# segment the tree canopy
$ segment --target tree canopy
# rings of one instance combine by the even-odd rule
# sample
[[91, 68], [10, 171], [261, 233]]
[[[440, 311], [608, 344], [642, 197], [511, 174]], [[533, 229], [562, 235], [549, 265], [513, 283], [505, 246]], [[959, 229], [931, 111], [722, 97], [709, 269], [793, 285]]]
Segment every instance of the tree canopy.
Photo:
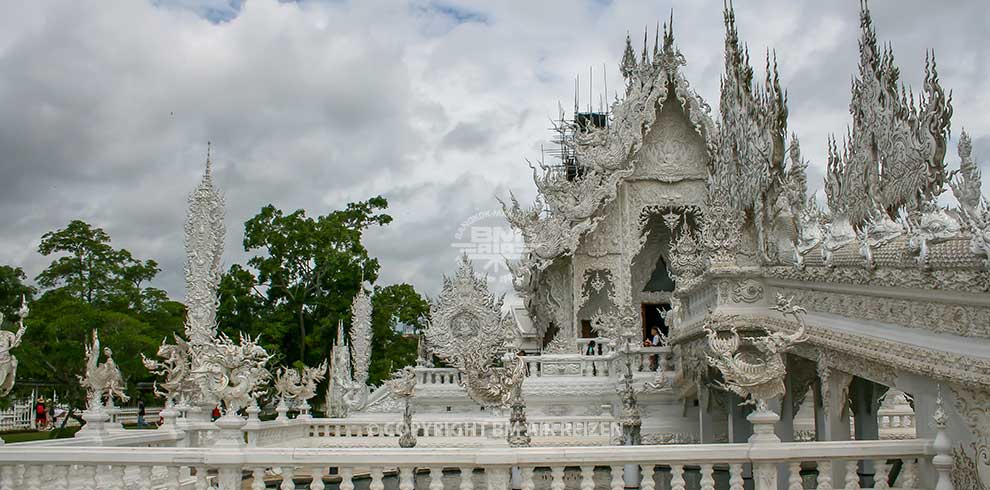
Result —
[[[153, 357], [161, 341], [183, 331], [185, 305], [168, 299], [164, 291], [148, 285], [160, 271], [156, 261], [136, 258], [129, 250], [113, 247], [108, 232], [78, 219], [43, 235], [37, 252], [53, 260], [35, 279], [41, 291], [25, 283], [26, 276], [20, 268], [0, 264], [0, 311], [12, 319], [23, 295], [31, 304], [24, 341], [15, 353], [20, 361], [17, 389], [23, 394], [36, 385], [56, 388], [61, 399], [78, 408], [84, 405], [84, 393], [77, 378], [84, 370], [84, 348], [93, 330], [98, 330], [102, 344], [111, 348], [133, 396], [137, 383], [153, 381], [153, 376], [141, 365], [141, 353]], [[222, 277], [219, 288], [218, 320], [221, 331], [233, 336], [241, 332], [261, 339], [262, 345], [274, 355], [271, 365], [315, 365], [329, 356], [338, 321], [351, 324], [351, 302], [364, 282], [375, 283], [381, 266], [362, 244], [364, 232], [372, 226], [385, 226], [391, 222], [385, 198], [375, 197], [311, 218], [302, 210], [286, 213], [270, 204], [245, 223], [243, 247], [254, 254], [245, 264], [233, 264]], [[374, 339], [369, 380], [375, 385], [389, 376], [392, 370], [415, 362], [416, 341], [401, 334], [396, 328], [422, 329], [429, 306], [410, 284], [375, 285], [371, 293]]]

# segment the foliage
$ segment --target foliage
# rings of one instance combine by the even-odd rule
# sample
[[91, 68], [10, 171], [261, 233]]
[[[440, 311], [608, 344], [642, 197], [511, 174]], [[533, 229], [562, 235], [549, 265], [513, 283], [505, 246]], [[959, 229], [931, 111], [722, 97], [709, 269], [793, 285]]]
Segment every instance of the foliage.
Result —
[[26, 277], [22, 269], [18, 267], [13, 267], [5, 265], [0, 265], [0, 312], [7, 321], [13, 321], [20, 306], [22, 295], [29, 301], [33, 299], [36, 290], [23, 282]]
[[151, 280], [160, 271], [155, 260], [140, 261], [134, 258], [130, 252], [124, 249], [114, 249], [110, 244], [110, 237], [105, 231], [78, 220], [73, 220], [65, 228], [43, 234], [38, 250], [42, 255], [63, 254], [52, 262], [37, 278], [38, 285], [46, 288], [62, 290], [87, 303], [108, 307], [113, 310], [130, 309], [139, 311], [155, 308], [167, 299], [163, 291], [151, 288], [142, 288], [141, 284]]
[[[295, 325], [294, 331], [281, 331], [280, 346], [289, 363], [300, 360], [312, 366], [326, 353], [323, 339], [333, 336], [337, 320], [347, 316], [350, 300], [362, 279], [372, 281], [377, 277], [379, 266], [377, 259], [371, 258], [361, 241], [364, 231], [374, 225], [385, 225], [391, 222], [391, 216], [378, 212], [387, 208], [387, 201], [379, 196], [360, 202], [348, 204], [344, 210], [335, 210], [324, 216], [309, 218], [302, 209], [287, 214], [271, 205], [266, 206], [254, 217], [245, 223], [244, 250], [260, 252], [247, 262], [258, 272], [255, 284], [245, 275], [243, 269], [234, 270], [225, 279], [232, 292], [261, 295], [264, 306], [282, 321], [291, 315]], [[265, 291], [259, 294], [259, 286]]]
[[416, 333], [425, 328], [425, 323], [429, 310], [429, 303], [408, 284], [398, 284], [382, 287], [376, 287], [372, 296], [372, 326], [374, 337], [369, 375], [369, 382], [374, 385], [378, 384], [389, 377], [392, 371], [415, 363], [417, 352], [417, 339], [401, 335], [396, 328], [399, 324], [411, 326]]
[[[130, 395], [138, 395], [136, 383], [154, 380], [141, 363], [141, 353], [154, 354], [162, 339], [182, 330], [185, 307], [180, 303], [169, 301], [163, 290], [141, 286], [154, 278], [158, 271], [157, 262], [137, 260], [128, 250], [112, 248], [108, 233], [76, 219], [64, 228], [47, 233], [42, 238], [39, 252], [44, 255], [59, 255], [37, 278], [38, 284], [47, 289], [29, 305], [31, 312], [25, 321], [27, 328], [22, 344], [14, 353], [19, 360], [17, 391], [23, 395], [35, 385], [54, 387], [62, 400], [77, 408], [84, 406], [85, 394], [78, 381], [85, 368], [84, 347], [94, 329], [98, 331], [103, 345], [111, 348], [125, 378]], [[20, 270], [7, 266], [0, 266], [0, 301], [7, 302], [10, 290], [16, 289], [24, 277]]]

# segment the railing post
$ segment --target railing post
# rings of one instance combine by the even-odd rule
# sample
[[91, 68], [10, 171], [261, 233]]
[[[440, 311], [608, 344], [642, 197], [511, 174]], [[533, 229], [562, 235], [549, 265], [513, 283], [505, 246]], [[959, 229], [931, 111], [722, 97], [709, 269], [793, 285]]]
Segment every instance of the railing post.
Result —
[[[761, 446], [777, 444], [781, 442], [775, 432], [775, 424], [781, 419], [778, 415], [769, 409], [765, 401], [757, 400], [757, 409], [747, 416], [747, 420], [752, 424], [752, 434], [749, 439], [750, 446]], [[755, 490], [778, 490], [778, 471], [777, 464], [770, 462], [756, 462], [753, 468]]]
[[947, 418], [943, 408], [943, 402], [940, 384], [937, 389], [936, 410], [933, 418], [937, 429], [937, 433], [933, 444], [936, 454], [933, 458], [932, 464], [937, 473], [937, 479], [935, 490], [954, 490], [954, 486], [952, 482], [950, 474], [953, 466], [953, 458], [951, 454], [952, 443], [946, 432]]

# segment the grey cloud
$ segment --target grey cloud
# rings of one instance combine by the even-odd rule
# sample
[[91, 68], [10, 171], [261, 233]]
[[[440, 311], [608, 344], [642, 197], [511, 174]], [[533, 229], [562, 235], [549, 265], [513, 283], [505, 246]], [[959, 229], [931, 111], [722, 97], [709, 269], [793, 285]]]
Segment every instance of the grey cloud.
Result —
[[[243, 261], [240, 243], [243, 222], [266, 204], [318, 214], [379, 193], [390, 198], [394, 224], [368, 234], [369, 248], [381, 257], [384, 282], [407, 281], [433, 294], [459, 252], [450, 245], [459, 225], [477, 213], [499, 207], [493, 197], [513, 191], [524, 201], [533, 198], [533, 184], [525, 159], [538, 159], [549, 137], [547, 119], [572, 106], [575, 75], [581, 77], [582, 104], [587, 103], [588, 68], [594, 69], [596, 105], [603, 64], [608, 78], [608, 100], [622, 88], [617, 66], [628, 30], [639, 50], [645, 25], [651, 30], [674, 9], [675, 37], [688, 62], [684, 70], [692, 85], [717, 111], [723, 47], [722, 2], [527, 2], [447, 1], [440, 12], [417, 0], [397, 9], [393, 1], [284, 3], [275, 1], [179, 0], [115, 3], [114, 8], [97, 8], [68, 0], [10, 3], [0, 21], [0, 170], [0, 262], [21, 265], [33, 276], [49, 262], [34, 251], [41, 234], [79, 217], [106, 228], [118, 246], [128, 247], [139, 257], [157, 259], [164, 270], [155, 283], [181, 298], [183, 253], [181, 231], [186, 196], [201, 175], [207, 139], [215, 144], [215, 176], [228, 201], [226, 263]], [[856, 72], [858, 16], [856, 2], [758, 0], [735, 6], [740, 35], [749, 45], [758, 77], [762, 77], [764, 49], [776, 48], [782, 82], [790, 94], [790, 129], [800, 136], [813, 187], [820, 186], [827, 134], [843, 135], [848, 122], [849, 78]], [[974, 138], [976, 159], [990, 162], [990, 95], [986, 9], [974, 2], [874, 1], [870, 4], [880, 40], [892, 42], [904, 82], [920, 88], [926, 48], [935, 48], [943, 86], [954, 89], [954, 136], [964, 126]]]

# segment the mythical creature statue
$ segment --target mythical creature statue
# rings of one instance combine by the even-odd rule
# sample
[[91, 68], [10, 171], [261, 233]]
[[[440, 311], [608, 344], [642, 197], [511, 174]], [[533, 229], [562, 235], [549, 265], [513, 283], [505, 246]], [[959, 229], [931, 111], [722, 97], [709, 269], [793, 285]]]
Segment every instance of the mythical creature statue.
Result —
[[403, 417], [403, 429], [399, 441], [400, 447], [407, 448], [415, 447], [416, 443], [416, 438], [412, 428], [412, 416], [413, 414], [411, 401], [417, 382], [417, 378], [414, 368], [408, 365], [402, 369], [393, 373], [390, 379], [386, 380], [385, 384], [394, 396], [402, 400], [404, 404]]
[[86, 391], [89, 408], [97, 410], [105, 406], [105, 401], [111, 405], [114, 397], [126, 403], [129, 399], [124, 390], [125, 385], [120, 371], [112, 357], [112, 350], [108, 347], [103, 347], [103, 353], [106, 358], [103, 364], [99, 364], [100, 352], [100, 343], [97, 331], [93, 330], [91, 344], [86, 346], [86, 370], [84, 375], [79, 377], [80, 383]]
[[192, 374], [202, 391], [224, 402], [228, 414], [235, 413], [242, 408], [247, 407], [257, 394], [256, 389], [270, 378], [270, 373], [265, 366], [271, 356], [253, 339], [241, 335], [239, 343], [234, 343], [226, 334], [221, 334], [210, 342], [193, 351], [195, 369]]
[[142, 354], [142, 363], [149, 371], [164, 379], [155, 382], [155, 394], [164, 398], [167, 405], [172, 404], [187, 396], [195, 387], [190, 375], [192, 370], [192, 358], [189, 345], [181, 336], [174, 335], [175, 344], [168, 344], [164, 338], [156, 354], [162, 360], [149, 359]]
[[771, 308], [787, 316], [793, 317], [800, 327], [792, 334], [766, 331], [763, 336], [743, 337], [739, 335], [733, 321], [735, 317], [709, 314], [705, 321], [704, 329], [706, 333], [710, 352], [707, 356], [708, 363], [720, 371], [724, 380], [719, 386], [738, 395], [749, 403], [755, 403], [760, 411], [766, 410], [766, 402], [786, 391], [783, 382], [786, 370], [783, 354], [794, 345], [806, 340], [804, 317], [805, 309], [792, 304], [792, 299], [778, 294], [776, 306]]
[[297, 400], [303, 405], [308, 406], [307, 401], [315, 395], [317, 384], [324, 379], [328, 370], [328, 363], [325, 361], [314, 367], [305, 367], [301, 370], [284, 367], [278, 369], [273, 386], [283, 400]]
[[[16, 378], [16, 374], [18, 362], [15, 356], [11, 354], [11, 350], [19, 346], [26, 329], [24, 322], [24, 318], [28, 315], [29, 311], [25, 298], [22, 294], [21, 306], [18, 311], [18, 328], [16, 333], [4, 330], [0, 330], [0, 396], [6, 396], [13, 388]], [[0, 312], [0, 326], [3, 322], [3, 314]]]

